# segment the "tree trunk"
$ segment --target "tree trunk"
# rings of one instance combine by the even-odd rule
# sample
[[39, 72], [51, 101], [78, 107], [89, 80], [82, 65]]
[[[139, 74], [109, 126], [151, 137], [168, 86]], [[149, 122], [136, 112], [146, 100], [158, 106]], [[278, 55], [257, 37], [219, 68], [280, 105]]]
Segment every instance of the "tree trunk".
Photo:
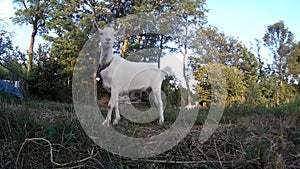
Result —
[[191, 97], [191, 93], [189, 83], [189, 79], [186, 71], [186, 67], [187, 53], [187, 49], [188, 41], [187, 43], [188, 33], [188, 29], [189, 28], [185, 27], [185, 40], [184, 45], [183, 43], [184, 48], [182, 52], [183, 56], [183, 74], [185, 81], [187, 89], [187, 92], [188, 96], [187, 97], [188, 105], [193, 105], [191, 104], [192, 100]]
[[126, 38], [125, 39], [123, 45], [121, 49], [121, 56], [124, 57], [125, 57], [126, 51], [127, 51], [127, 47], [129, 39], [128, 37]]
[[192, 101], [191, 97], [191, 93], [190, 89], [188, 75], [187, 77], [186, 70], [186, 61], [185, 63], [187, 55], [187, 53], [186, 49], [184, 54], [183, 61], [183, 74], [187, 89], [187, 94], [188, 94], [187, 98], [187, 102], [188, 104], [186, 105], [192, 105], [191, 102]]
[[158, 68], [160, 68], [160, 59], [162, 56], [163, 45], [163, 41], [164, 35], [161, 35], [160, 40], [160, 52], [158, 56], [158, 62], [157, 60], [158, 64]]
[[141, 45], [142, 35], [143, 34], [139, 34], [138, 37], [138, 41], [137, 42], [139, 46]]
[[279, 55], [280, 59], [279, 57], [279, 66], [278, 64], [279, 70], [279, 87], [278, 94], [276, 100], [276, 104], [279, 105], [280, 103], [280, 99], [282, 98], [283, 94], [283, 75], [284, 77], [283, 72], [283, 57]]
[[35, 37], [37, 33], [37, 29], [36, 27], [38, 26], [33, 25], [33, 28], [30, 40], [30, 44], [29, 49], [27, 63], [27, 73], [31, 72], [32, 68], [33, 56], [33, 51], [34, 47]]

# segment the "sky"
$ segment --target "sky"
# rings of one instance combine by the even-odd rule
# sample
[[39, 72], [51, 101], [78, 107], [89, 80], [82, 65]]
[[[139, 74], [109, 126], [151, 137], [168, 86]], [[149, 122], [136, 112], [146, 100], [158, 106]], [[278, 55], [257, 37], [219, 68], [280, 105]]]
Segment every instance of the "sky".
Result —
[[[31, 33], [31, 29], [30, 25], [25, 25], [19, 26], [21, 25], [16, 25], [12, 24], [10, 19], [9, 18], [13, 16], [15, 11], [12, 3], [13, 0], [0, 0], [0, 19], [4, 21], [4, 28], [0, 28], [12, 33], [13, 33], [13, 37], [12, 38], [14, 46], [18, 46], [19, 47], [21, 51], [26, 52], [29, 48], [29, 42]], [[42, 42], [42, 38], [41, 37], [37, 37], [37, 42]], [[38, 46], [37, 43], [36, 46]]]
[[[300, 4], [300, 0], [206, 0], [206, 7], [209, 11], [207, 15], [208, 24], [218, 27], [219, 30], [229, 36], [237, 37], [241, 41], [248, 47], [250, 47], [250, 42], [254, 42], [254, 38], [261, 39], [267, 30], [267, 26], [272, 24], [281, 20], [284, 21], [285, 25], [295, 36], [295, 40], [300, 41], [300, 9], [299, 11]], [[19, 46], [22, 51], [26, 51], [29, 46], [29, 41], [31, 29], [30, 25], [26, 25], [20, 26], [10, 23], [9, 17], [13, 16], [14, 12], [12, 0], [0, 0], [0, 19], [4, 19], [7, 24], [5, 24], [5, 30], [9, 31], [14, 33], [13, 40], [15, 46]], [[38, 37], [37, 42], [41, 42], [42, 37]]]
[[268, 26], [273, 24], [279, 21], [284, 21], [285, 26], [294, 34], [295, 40], [300, 41], [300, 9], [299, 11], [300, 4], [300, 0], [206, 0], [206, 8], [210, 10], [207, 15], [208, 24], [218, 27], [218, 29], [226, 34], [237, 38], [249, 47], [249, 42], [254, 42], [254, 38], [259, 39], [263, 37], [266, 32]]

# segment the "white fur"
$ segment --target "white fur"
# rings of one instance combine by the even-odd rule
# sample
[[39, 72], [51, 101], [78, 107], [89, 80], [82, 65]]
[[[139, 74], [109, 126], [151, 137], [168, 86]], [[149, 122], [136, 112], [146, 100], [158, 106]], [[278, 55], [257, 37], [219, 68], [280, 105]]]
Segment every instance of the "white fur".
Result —
[[154, 95], [154, 100], [159, 112], [159, 124], [164, 124], [163, 107], [163, 103], [161, 97], [161, 87], [164, 76], [172, 70], [168, 66], [162, 70], [158, 69], [156, 65], [152, 63], [138, 62], [131, 62], [126, 60], [118, 55], [113, 56], [113, 44], [115, 40], [115, 36], [125, 28], [122, 28], [116, 32], [111, 28], [105, 28], [102, 30], [100, 30], [101, 53], [100, 55], [99, 64], [100, 68], [104, 65], [111, 63], [108, 67], [101, 71], [101, 76], [103, 80], [103, 85], [106, 87], [111, 89], [111, 96], [108, 104], [109, 108], [107, 116], [105, 120], [102, 124], [109, 126], [111, 121], [111, 117], [113, 109], [115, 108], [116, 117], [113, 123], [115, 125], [119, 123], [120, 118], [119, 107], [119, 95], [127, 94], [131, 91], [143, 91], [151, 88]]

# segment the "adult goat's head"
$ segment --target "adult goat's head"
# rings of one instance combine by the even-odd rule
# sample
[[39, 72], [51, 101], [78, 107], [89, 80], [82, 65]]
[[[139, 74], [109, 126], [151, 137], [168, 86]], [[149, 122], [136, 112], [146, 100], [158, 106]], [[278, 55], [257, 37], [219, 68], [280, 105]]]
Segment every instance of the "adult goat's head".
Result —
[[116, 31], [113, 28], [109, 27], [104, 27], [103, 29], [99, 29], [100, 41], [102, 48], [107, 49], [109, 49], [113, 47], [115, 40], [116, 36], [117, 36], [123, 33], [125, 29], [125, 27], [123, 26]]
[[99, 65], [102, 69], [104, 65], [109, 64], [109, 63], [112, 59], [113, 55], [113, 47], [115, 40], [116, 36], [117, 36], [124, 33], [125, 28], [126, 27], [122, 26], [116, 31], [110, 27], [104, 27], [103, 29], [99, 29], [100, 43], [101, 49], [101, 53], [99, 61]]

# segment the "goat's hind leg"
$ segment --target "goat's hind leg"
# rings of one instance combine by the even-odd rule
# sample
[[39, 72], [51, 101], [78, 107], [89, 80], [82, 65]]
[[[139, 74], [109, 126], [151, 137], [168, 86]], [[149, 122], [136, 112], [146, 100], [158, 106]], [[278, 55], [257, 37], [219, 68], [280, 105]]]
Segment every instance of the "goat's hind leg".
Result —
[[102, 124], [102, 125], [109, 126], [111, 121], [112, 112], [114, 107], [114, 105], [111, 99], [110, 98], [108, 105], [108, 110], [107, 117], [106, 118]]
[[119, 107], [119, 94], [115, 92], [112, 92], [111, 97], [113, 99], [112, 102], [114, 106], [115, 110], [115, 120], [113, 121], [113, 125], [117, 125], [121, 117], [120, 118]]
[[117, 125], [121, 117], [120, 116], [119, 110], [119, 106], [118, 106], [119, 104], [118, 100], [115, 104], [115, 120], [113, 121], [113, 125]]
[[160, 116], [159, 120], [159, 124], [162, 125], [164, 124], [164, 120], [163, 109], [163, 104], [161, 96], [161, 90], [159, 89], [154, 89], [153, 92], [154, 96], [154, 100], [156, 105], [159, 112], [159, 116]]

